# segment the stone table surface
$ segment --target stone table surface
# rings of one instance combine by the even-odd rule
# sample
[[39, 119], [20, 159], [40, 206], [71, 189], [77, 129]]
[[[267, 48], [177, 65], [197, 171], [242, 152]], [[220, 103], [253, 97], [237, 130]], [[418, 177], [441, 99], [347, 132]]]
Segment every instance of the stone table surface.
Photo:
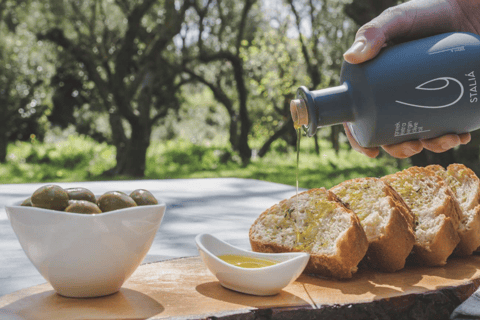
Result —
[[[144, 260], [144, 263], [198, 255], [194, 240], [195, 236], [200, 233], [210, 233], [229, 243], [244, 249], [250, 249], [248, 238], [248, 229], [261, 212], [283, 199], [291, 197], [295, 194], [295, 187], [250, 179], [226, 178], [204, 179], [145, 180], [56, 183], [64, 188], [77, 187], [86, 187], [98, 196], [108, 191], [123, 191], [128, 193], [136, 189], [146, 189], [152, 192], [157, 199], [167, 205], [165, 216], [149, 252]], [[46, 282], [26, 256], [20, 245], [7, 217], [5, 207], [27, 198], [38, 188], [49, 183], [33, 184], [8, 184], [0, 185], [0, 297], [16, 291]]]

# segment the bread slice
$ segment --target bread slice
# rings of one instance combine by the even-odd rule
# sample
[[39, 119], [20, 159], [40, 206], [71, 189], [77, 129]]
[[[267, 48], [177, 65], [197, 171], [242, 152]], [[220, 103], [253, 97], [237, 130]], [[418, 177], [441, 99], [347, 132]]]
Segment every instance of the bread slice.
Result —
[[268, 209], [260, 215], [250, 228], [249, 239], [253, 250], [259, 252], [280, 252], [303, 251], [310, 253], [310, 259], [303, 273], [311, 273], [334, 278], [351, 278], [353, 273], [357, 272], [357, 267], [367, 251], [368, 245], [366, 236], [358, 218], [352, 211], [344, 206], [334, 194], [324, 188], [318, 188], [303, 192], [288, 199], [284, 200]]
[[410, 253], [415, 243], [414, 226], [414, 219], [413, 214], [403, 200], [393, 188], [383, 181], [377, 178], [359, 178], [346, 181], [330, 189], [334, 193], [339, 197], [341, 201], [357, 215], [364, 230], [369, 244], [368, 250], [364, 259], [367, 265], [380, 271], [393, 272], [400, 270], [405, 266], [406, 259]]
[[415, 263], [429, 266], [438, 266], [445, 265], [448, 258], [456, 247], [460, 240], [457, 231], [459, 225], [461, 213], [458, 203], [455, 199], [450, 189], [443, 179], [430, 170], [422, 167], [411, 167], [400, 172], [383, 177], [382, 179], [393, 187], [401, 196], [414, 214], [416, 223], [415, 233], [416, 241], [411, 255], [412, 259]]
[[460, 242], [454, 252], [454, 254], [461, 256], [471, 255], [480, 245], [480, 180], [473, 171], [462, 164], [452, 164], [445, 168], [439, 165], [430, 165], [425, 168], [431, 169], [443, 178], [452, 191], [461, 208], [462, 216], [458, 231], [460, 238]]

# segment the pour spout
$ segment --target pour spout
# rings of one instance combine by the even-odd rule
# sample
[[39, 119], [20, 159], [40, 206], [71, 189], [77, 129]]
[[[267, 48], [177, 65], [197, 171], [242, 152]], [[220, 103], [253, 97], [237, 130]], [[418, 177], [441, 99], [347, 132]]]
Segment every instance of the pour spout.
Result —
[[308, 111], [304, 100], [302, 99], [295, 99], [291, 101], [290, 106], [290, 110], [295, 129], [308, 125], [309, 121], [308, 116]]

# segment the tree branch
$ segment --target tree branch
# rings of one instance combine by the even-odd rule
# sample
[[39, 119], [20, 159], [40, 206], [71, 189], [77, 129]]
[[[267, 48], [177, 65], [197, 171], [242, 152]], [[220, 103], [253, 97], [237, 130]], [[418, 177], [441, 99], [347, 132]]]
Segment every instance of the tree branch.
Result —
[[[297, 29], [299, 34], [299, 41], [301, 45], [302, 51], [307, 67], [307, 71], [312, 81], [312, 87], [316, 87], [320, 84], [321, 80], [321, 76], [318, 70], [318, 66], [313, 64], [309, 53], [308, 48], [304, 40], [302, 35], [300, 26], [301, 20], [300, 16], [293, 3], [293, 0], [289, 0], [290, 5], [293, 13], [295, 17]], [[313, 23], [315, 21], [312, 21], [312, 25]]]
[[210, 82], [203, 77], [197, 74], [191, 70], [187, 68], [184, 68], [184, 71], [188, 74], [194, 79], [205, 85], [211, 90], [214, 95], [215, 99], [224, 105], [229, 115], [233, 115], [234, 113], [233, 104], [232, 102], [226, 93], [222, 90], [220, 86], [216, 86], [216, 85]]
[[108, 99], [108, 94], [109, 90], [107, 82], [103, 80], [96, 68], [95, 58], [91, 54], [88, 50], [83, 50], [81, 46], [76, 46], [67, 38], [65, 36], [62, 30], [58, 28], [54, 28], [43, 34], [37, 34], [37, 40], [47, 40], [52, 42], [60, 46], [76, 58], [76, 60], [84, 64], [87, 71], [90, 79], [94, 82], [102, 99], [105, 104], [105, 106], [109, 106]]
[[257, 0], [246, 0], [244, 7], [242, 11], [241, 19], [239, 24], [236, 42], [236, 46], [235, 46], [237, 54], [238, 55], [244, 35], [248, 14], [251, 8], [256, 1]]

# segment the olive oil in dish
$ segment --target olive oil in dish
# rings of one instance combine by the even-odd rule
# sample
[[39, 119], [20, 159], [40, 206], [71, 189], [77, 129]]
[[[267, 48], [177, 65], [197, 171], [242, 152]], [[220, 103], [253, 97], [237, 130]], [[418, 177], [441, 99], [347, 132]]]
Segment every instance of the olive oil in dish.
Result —
[[217, 257], [227, 263], [228, 263], [238, 267], [245, 268], [261, 268], [271, 266], [277, 264], [277, 262], [272, 260], [256, 258], [238, 255], [228, 254], [226, 255], [221, 255]]

